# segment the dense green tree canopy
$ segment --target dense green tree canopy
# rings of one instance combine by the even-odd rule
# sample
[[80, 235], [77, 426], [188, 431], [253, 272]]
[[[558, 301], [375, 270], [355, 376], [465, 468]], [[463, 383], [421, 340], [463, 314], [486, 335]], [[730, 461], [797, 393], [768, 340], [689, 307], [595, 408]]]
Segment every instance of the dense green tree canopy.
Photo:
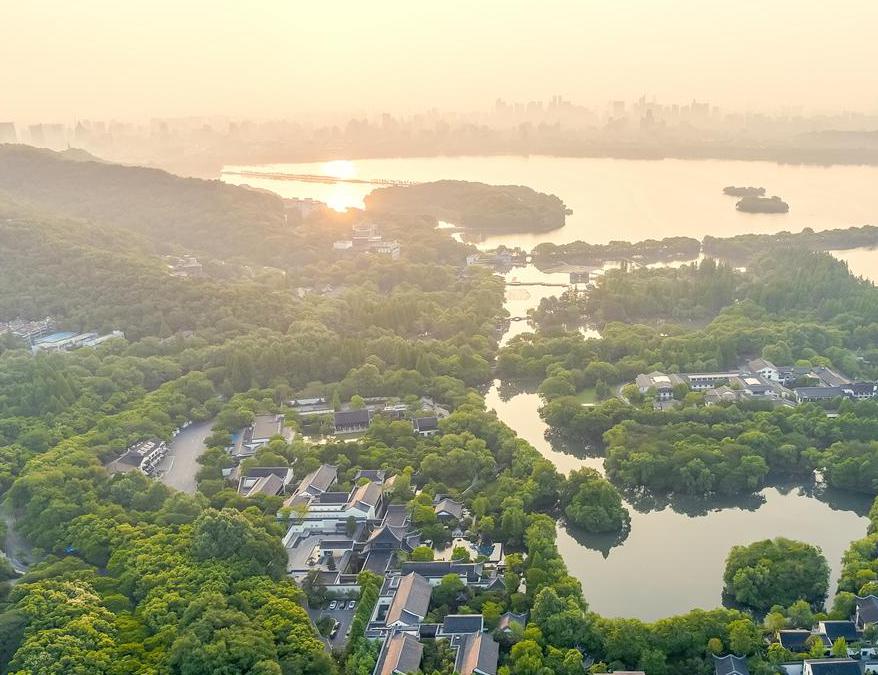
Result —
[[724, 575], [725, 590], [736, 602], [763, 612], [775, 605], [789, 606], [799, 599], [815, 605], [824, 602], [827, 593], [829, 569], [828, 564], [819, 548], [800, 542], [779, 537], [775, 539], [756, 542], [747, 546], [736, 546], [732, 548], [727, 559]]

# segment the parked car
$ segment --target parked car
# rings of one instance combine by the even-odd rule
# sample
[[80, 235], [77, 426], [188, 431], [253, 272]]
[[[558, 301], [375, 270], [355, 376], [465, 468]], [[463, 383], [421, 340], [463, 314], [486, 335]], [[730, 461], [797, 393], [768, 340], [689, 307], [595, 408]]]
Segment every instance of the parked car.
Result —
[[348, 602], [348, 607], [347, 605], [348, 610], [352, 610], [354, 609], [356, 605], [356, 601], [354, 600], [352, 600]]
[[340, 627], [340, 622], [336, 619], [333, 627], [329, 635], [330, 639], [334, 639], [337, 634]]
[[330, 602], [329, 607], [330, 610], [335, 610], [337, 606], [337, 601], [334, 600]]

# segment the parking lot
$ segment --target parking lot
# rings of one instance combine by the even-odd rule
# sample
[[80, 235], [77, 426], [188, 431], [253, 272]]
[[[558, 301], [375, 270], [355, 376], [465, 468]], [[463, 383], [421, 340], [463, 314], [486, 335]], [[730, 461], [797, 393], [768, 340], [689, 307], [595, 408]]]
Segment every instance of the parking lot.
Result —
[[329, 609], [329, 602], [321, 609], [313, 609], [308, 611], [315, 623], [323, 616], [328, 616], [339, 621], [339, 627], [335, 637], [331, 639], [331, 645], [333, 649], [343, 648], [347, 641], [347, 633], [353, 618], [356, 608], [352, 609], [347, 609], [349, 601], [345, 599], [344, 604], [344, 609], [339, 609], [338, 606], [333, 610]]

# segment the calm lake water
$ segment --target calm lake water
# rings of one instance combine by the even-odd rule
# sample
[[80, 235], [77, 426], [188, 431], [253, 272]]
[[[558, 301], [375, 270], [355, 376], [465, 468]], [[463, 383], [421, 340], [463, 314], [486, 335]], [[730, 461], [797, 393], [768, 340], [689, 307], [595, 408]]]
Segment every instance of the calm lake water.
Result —
[[[700, 500], [692, 499], [625, 501], [631, 515], [631, 528], [622, 542], [613, 536], [592, 535], [559, 526], [558, 545], [571, 573], [582, 582], [585, 596], [593, 609], [606, 616], [625, 616], [652, 620], [698, 608], [715, 608], [722, 603], [722, 578], [726, 556], [732, 546], [782, 535], [820, 546], [831, 566], [830, 599], [841, 571], [841, 558], [851, 541], [865, 535], [871, 498], [831, 490], [795, 485], [767, 487], [757, 494], [734, 499]], [[565, 474], [586, 466], [603, 473], [603, 458], [554, 445], [546, 438], [547, 426], [539, 416], [540, 396], [532, 392], [507, 391], [496, 380], [486, 396], [486, 405]], [[505, 306], [512, 316], [522, 316], [541, 299], [561, 290], [542, 286], [507, 286]], [[530, 265], [504, 274], [507, 281], [555, 283], [567, 275], [543, 274]], [[513, 335], [529, 331], [527, 322], [513, 322], [501, 341], [504, 345]], [[643, 593], [639, 581], [645, 567], [650, 572], [649, 593]]]
[[[563, 229], [543, 234], [494, 236], [479, 242], [484, 249], [503, 243], [531, 248], [542, 241], [563, 243], [580, 239], [595, 243], [684, 235], [699, 237], [800, 230], [807, 225], [817, 230], [878, 222], [878, 167], [776, 165], [772, 163], [701, 160], [630, 160], [536, 157], [443, 157], [419, 159], [382, 159], [304, 164], [283, 164], [249, 167], [257, 171], [423, 181], [454, 178], [497, 184], [519, 184], [559, 195], [574, 212]], [[865, 535], [870, 499], [798, 486], [774, 486], [742, 499], [704, 502], [685, 500], [627, 503], [632, 517], [631, 528], [623, 542], [559, 527], [558, 545], [572, 574], [580, 579], [591, 607], [605, 616], [625, 616], [651, 620], [697, 608], [712, 608], [721, 605], [723, 563], [731, 546], [781, 535], [820, 545], [831, 566], [831, 594], [838, 577], [842, 555], [851, 541]], [[586, 465], [603, 472], [603, 460], [556, 448], [545, 437], [546, 427], [538, 415], [540, 400], [536, 393], [504, 392], [496, 382], [486, 397], [488, 407], [496, 410], [500, 418], [565, 473]], [[328, 184], [243, 177], [224, 172], [222, 179], [275, 191], [286, 197], [314, 197], [336, 208], [360, 207], [372, 186], [346, 183]], [[792, 207], [788, 214], [743, 214], [734, 210], [735, 199], [721, 194], [723, 185], [763, 185], [769, 193], [781, 195]], [[506, 307], [512, 317], [522, 317], [543, 298], [558, 294], [563, 288], [543, 286], [507, 286]], [[869, 248], [833, 253], [847, 260], [853, 273], [878, 281], [878, 251]], [[530, 265], [504, 274], [508, 282], [567, 283], [567, 274], [542, 274]], [[501, 344], [529, 329], [526, 321], [513, 321]]]
[[[419, 181], [458, 179], [497, 184], [515, 184], [558, 195], [573, 211], [564, 228], [549, 233], [505, 235], [487, 238], [483, 245], [512, 244], [530, 248], [543, 241], [563, 243], [580, 239], [593, 243], [621, 240], [635, 241], [682, 234], [699, 238], [705, 235], [728, 236], [744, 232], [769, 233], [783, 230], [798, 231], [807, 226], [822, 229], [878, 223], [878, 166], [843, 166], [781, 165], [776, 163], [715, 160], [623, 160], [619, 159], [501, 156], [497, 157], [447, 157], [362, 160], [246, 167], [257, 171]], [[363, 198], [375, 186], [349, 183], [323, 184], [243, 177], [224, 172], [221, 179], [276, 191], [283, 196], [317, 198], [336, 208], [363, 207]], [[725, 185], [764, 186], [769, 194], [781, 195], [791, 206], [788, 214], [745, 214], [735, 210], [736, 199], [721, 194]]]

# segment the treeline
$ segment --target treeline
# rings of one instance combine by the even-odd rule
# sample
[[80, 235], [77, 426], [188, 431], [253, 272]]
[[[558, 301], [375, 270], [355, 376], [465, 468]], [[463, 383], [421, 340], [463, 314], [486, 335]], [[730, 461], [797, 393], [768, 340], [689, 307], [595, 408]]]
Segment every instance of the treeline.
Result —
[[674, 323], [713, 318], [721, 310], [735, 301], [742, 276], [730, 267], [706, 258], [700, 264], [686, 265], [676, 268], [640, 268], [629, 271], [609, 270], [602, 277], [594, 290], [587, 293], [584, 310], [586, 319], [599, 325], [614, 321]]
[[664, 411], [653, 410], [651, 406], [635, 407], [615, 399], [594, 407], [583, 407], [575, 398], [567, 397], [550, 401], [540, 412], [549, 425], [571, 445], [585, 444], [606, 449], [605, 467], [610, 478], [624, 487], [700, 495], [712, 493], [734, 494], [759, 490], [768, 477], [808, 476], [817, 469], [831, 487], [878, 494], [878, 465], [873, 439], [878, 431], [878, 401], [843, 401], [836, 417], [828, 417], [824, 408], [814, 404], [758, 410], [760, 403], [705, 407], [690, 406]]
[[874, 247], [878, 242], [878, 227], [870, 225], [820, 231], [805, 228], [799, 233], [781, 232], [774, 234], [745, 234], [722, 238], [706, 236], [702, 244], [704, 254], [732, 262], [743, 264], [762, 256], [769, 250], [780, 256], [792, 248], [803, 248], [814, 251], [843, 250], [862, 247]]
[[134, 232], [153, 242], [182, 246], [188, 250], [207, 251], [217, 258], [234, 258], [244, 256], [265, 261], [280, 260], [286, 255], [294, 255], [296, 239], [288, 235], [284, 224], [282, 199], [272, 193], [229, 185], [222, 182], [182, 178], [157, 169], [124, 166], [96, 161], [72, 161], [62, 154], [21, 145], [1, 145], [0, 150], [0, 192], [37, 208]]
[[637, 242], [612, 241], [607, 244], [593, 244], [582, 241], [559, 244], [545, 242], [536, 246], [532, 252], [534, 264], [541, 270], [556, 268], [565, 264], [602, 266], [609, 261], [627, 260], [645, 264], [695, 260], [700, 254], [737, 265], [746, 265], [770, 252], [782, 261], [785, 253], [796, 248], [814, 252], [878, 246], [878, 226], [865, 225], [854, 227], [815, 231], [809, 227], [795, 234], [785, 231], [773, 234], [744, 234], [727, 237], [704, 236], [703, 241], [688, 237], [669, 237], [659, 240], [648, 239]]
[[633, 260], [644, 263], [665, 262], [693, 260], [699, 256], [701, 244], [697, 239], [686, 237], [670, 237], [660, 240], [649, 239], [633, 243], [622, 241], [612, 241], [607, 244], [595, 244], [579, 241], [563, 244], [544, 242], [537, 245], [532, 252], [533, 262], [538, 269], [545, 270], [564, 264], [601, 266], [608, 261]]

